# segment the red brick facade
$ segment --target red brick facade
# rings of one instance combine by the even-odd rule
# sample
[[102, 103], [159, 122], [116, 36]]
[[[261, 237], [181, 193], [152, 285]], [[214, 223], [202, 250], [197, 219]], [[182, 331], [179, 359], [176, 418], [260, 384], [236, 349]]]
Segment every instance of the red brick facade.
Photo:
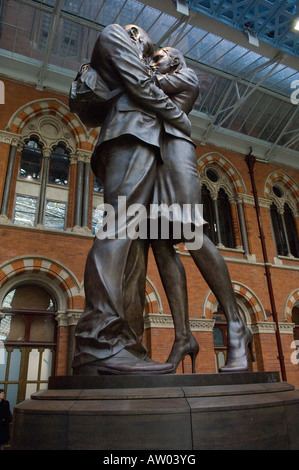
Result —
[[[67, 97], [53, 93], [38, 91], [34, 87], [3, 79], [5, 86], [6, 105], [1, 105], [0, 127], [0, 203], [2, 199], [11, 145], [17, 145], [6, 218], [2, 217], [0, 224], [1, 251], [0, 256], [0, 294], [10, 285], [16, 284], [26, 276], [27, 281], [38, 275], [45, 285], [52, 285], [58, 297], [57, 330], [57, 341], [55, 374], [62, 375], [68, 373], [72, 346], [72, 337], [76, 320], [84, 308], [83, 275], [86, 256], [93, 240], [91, 232], [73, 230], [76, 201], [77, 157], [84, 154], [85, 162], [89, 156], [96, 138], [96, 131], [87, 131], [67, 109]], [[197, 149], [199, 174], [203, 172], [207, 165], [214, 165], [224, 177], [231, 190], [231, 203], [236, 249], [220, 249], [227, 262], [237, 299], [244, 308], [246, 320], [254, 334], [254, 349], [257, 360], [252, 366], [253, 371], [280, 371], [276, 335], [257, 220], [249, 172], [244, 155], [210, 145], [198, 144]], [[40, 227], [25, 228], [11, 223], [14, 207], [14, 198], [18, 176], [18, 168], [25, 126], [42, 116], [51, 116], [65, 126], [74, 149], [73, 161], [70, 167], [66, 230], [62, 232], [47, 230]], [[299, 387], [299, 365], [291, 361], [293, 337], [292, 310], [299, 302], [299, 258], [277, 257], [269, 212], [270, 190], [273, 183], [278, 181], [285, 186], [296, 205], [295, 220], [299, 231], [299, 173], [291, 168], [257, 162], [254, 169], [262, 222], [265, 238], [278, 319], [285, 367], [288, 381]], [[213, 336], [213, 315], [218, 303], [182, 245], [177, 248], [187, 273], [191, 328], [199, 343], [200, 349], [196, 363], [197, 373], [215, 373], [215, 363]], [[170, 351], [174, 335], [169, 308], [153, 258], [150, 253], [148, 276], [144, 341], [154, 359], [165, 361]], [[242, 249], [242, 237], [236, 201], [242, 201], [249, 249], [247, 256]], [[191, 373], [191, 366], [187, 358], [177, 371]], [[89, 219], [91, 225], [92, 180], [91, 180]]]

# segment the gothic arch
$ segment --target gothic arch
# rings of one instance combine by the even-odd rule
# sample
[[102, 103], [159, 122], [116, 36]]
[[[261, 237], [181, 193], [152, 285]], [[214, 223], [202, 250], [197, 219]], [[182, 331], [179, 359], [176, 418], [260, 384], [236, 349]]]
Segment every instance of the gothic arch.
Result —
[[200, 177], [208, 187], [209, 190], [215, 188], [215, 184], [209, 188], [210, 184], [208, 179], [205, 175], [205, 171], [209, 168], [218, 169], [221, 176], [218, 186], [224, 188], [230, 196], [235, 196], [239, 194], [246, 194], [246, 188], [243, 180], [241, 176], [234, 166], [223, 156], [216, 152], [211, 152], [204, 155], [198, 159], [197, 164]]
[[[252, 316], [257, 321], [266, 321], [267, 319], [266, 314], [262, 305], [260, 301], [256, 295], [248, 287], [243, 284], [238, 282], [232, 281], [233, 289], [235, 293], [237, 302], [245, 318], [246, 323], [249, 324], [252, 322]], [[203, 306], [203, 317], [205, 318], [212, 319], [213, 314], [216, 310], [218, 303], [212, 291], [210, 289], [205, 298]]]
[[280, 171], [275, 171], [268, 175], [264, 185], [264, 198], [269, 199], [272, 197], [271, 192], [272, 187], [276, 184], [285, 189], [286, 189], [290, 197], [288, 201], [291, 205], [294, 211], [298, 211], [299, 207], [299, 202], [298, 204], [299, 196], [299, 188], [295, 181], [286, 173], [282, 170], [278, 170]]
[[74, 275], [65, 267], [55, 260], [38, 256], [23, 256], [6, 262], [0, 266], [0, 299], [1, 301], [13, 286], [20, 282], [36, 282], [50, 290], [58, 300], [58, 310], [65, 310], [74, 308], [76, 297], [83, 297], [82, 287]]
[[290, 293], [286, 299], [284, 306], [283, 315], [283, 320], [288, 322], [292, 321], [292, 310], [293, 308], [297, 303], [299, 307], [299, 288], [295, 289]]
[[161, 299], [156, 288], [152, 282], [149, 278], [146, 278], [146, 295], [145, 300], [146, 306], [146, 310], [148, 314], [155, 313], [163, 313], [162, 304]]
[[[6, 131], [19, 135], [23, 134], [25, 127], [32, 121], [40, 120], [43, 118], [50, 120], [53, 124], [55, 120], [59, 122], [64, 126], [65, 132], [62, 140], [69, 142], [70, 140], [74, 140], [76, 149], [88, 150], [92, 150], [96, 138], [98, 134], [94, 129], [89, 132], [80, 119], [71, 113], [66, 105], [55, 99], [40, 99], [28, 103], [19, 108], [11, 117], [6, 128]], [[32, 134], [36, 131], [33, 127]]]

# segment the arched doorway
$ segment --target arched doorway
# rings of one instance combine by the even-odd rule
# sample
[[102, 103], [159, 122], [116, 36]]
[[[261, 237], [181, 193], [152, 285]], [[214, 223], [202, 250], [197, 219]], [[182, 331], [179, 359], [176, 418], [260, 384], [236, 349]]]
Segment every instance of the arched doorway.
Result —
[[292, 312], [292, 321], [294, 324], [294, 339], [298, 341], [299, 341], [299, 304], [297, 304], [293, 307]]
[[22, 284], [11, 289], [4, 297], [1, 308], [0, 327], [0, 344], [1, 348], [0, 363], [0, 387], [4, 388], [6, 396], [12, 406], [30, 397], [32, 393], [47, 387], [49, 377], [53, 371], [56, 342], [56, 328], [55, 313], [57, 312], [56, 301], [52, 294], [43, 287], [35, 284]]

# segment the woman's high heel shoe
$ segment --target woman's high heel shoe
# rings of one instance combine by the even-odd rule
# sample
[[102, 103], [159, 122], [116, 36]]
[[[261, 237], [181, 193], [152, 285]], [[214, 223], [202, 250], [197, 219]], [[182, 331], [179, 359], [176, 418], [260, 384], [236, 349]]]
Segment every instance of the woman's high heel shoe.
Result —
[[199, 346], [193, 335], [192, 336], [191, 332], [189, 338], [184, 342], [175, 341], [170, 354], [166, 362], [171, 363], [175, 365], [175, 371], [182, 360], [188, 355], [190, 356], [192, 363], [192, 373], [195, 373], [195, 363], [199, 350]]
[[[220, 370], [220, 372], [237, 372], [248, 371], [249, 367], [248, 359], [247, 354], [247, 346], [251, 356], [251, 361], [255, 363], [255, 358], [252, 345], [253, 341], [253, 337], [251, 332], [246, 325], [244, 335], [239, 334], [231, 335], [229, 342], [230, 346], [228, 348], [227, 355], [227, 359], [225, 364]], [[236, 347], [231, 346], [238, 341], [239, 345]]]

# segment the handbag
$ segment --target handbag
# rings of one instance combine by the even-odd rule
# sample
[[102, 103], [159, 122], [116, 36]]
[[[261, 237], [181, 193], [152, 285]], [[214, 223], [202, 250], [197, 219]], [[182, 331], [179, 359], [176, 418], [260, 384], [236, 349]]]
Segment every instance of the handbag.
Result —
[[71, 112], [77, 114], [82, 122], [89, 127], [97, 127], [101, 126], [107, 114], [113, 100], [124, 91], [121, 87], [111, 91], [108, 86], [97, 71], [91, 67], [90, 63], [82, 64], [75, 79], [72, 83], [69, 94], [69, 105]]

